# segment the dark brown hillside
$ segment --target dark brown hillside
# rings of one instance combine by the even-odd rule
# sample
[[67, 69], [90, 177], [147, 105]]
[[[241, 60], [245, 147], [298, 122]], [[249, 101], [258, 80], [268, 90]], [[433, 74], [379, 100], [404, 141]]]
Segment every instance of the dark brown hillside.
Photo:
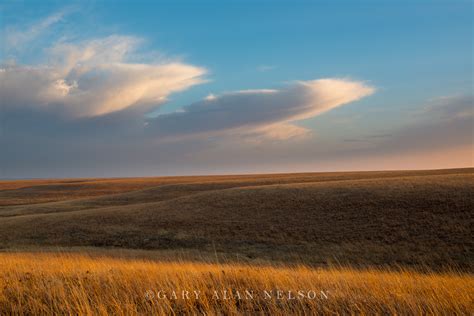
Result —
[[361, 265], [427, 265], [434, 268], [455, 264], [471, 271], [474, 258], [472, 232], [473, 223], [474, 189], [472, 168], [454, 171], [361, 173], [341, 174], [311, 174], [291, 175], [215, 178], [210, 177], [194, 178], [192, 183], [178, 183], [161, 185], [136, 191], [99, 197], [32, 205], [4, 206], [0, 211], [0, 247], [7, 248], [29, 246], [79, 246], [112, 247], [166, 250], [192, 250], [253, 259], [259, 258], [284, 261], [301, 261], [314, 264], [333, 262]]

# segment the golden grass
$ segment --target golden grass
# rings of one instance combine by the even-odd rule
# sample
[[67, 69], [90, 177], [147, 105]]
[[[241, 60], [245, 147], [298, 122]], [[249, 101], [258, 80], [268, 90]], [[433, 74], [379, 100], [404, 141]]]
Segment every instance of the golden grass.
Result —
[[[0, 313], [26, 315], [36, 314], [125, 315], [150, 314], [261, 314], [287, 315], [298, 314], [396, 314], [467, 315], [474, 310], [474, 279], [473, 275], [454, 272], [425, 274], [407, 270], [393, 271], [378, 269], [357, 270], [348, 268], [335, 268], [319, 269], [302, 266], [293, 267], [252, 265], [242, 263], [228, 264], [187, 262], [163, 262], [149, 260], [111, 257], [88, 253], [1, 253], [0, 258]], [[298, 298], [298, 290], [315, 294], [315, 298]], [[189, 291], [189, 299], [182, 298], [182, 291]], [[167, 294], [167, 298], [158, 298], [160, 290]], [[271, 299], [264, 295], [264, 290], [271, 291]], [[228, 292], [228, 299], [223, 299], [223, 290]], [[289, 290], [297, 298], [289, 300]], [[200, 291], [199, 298], [194, 297], [193, 291]], [[282, 291], [283, 298], [278, 299], [278, 290]], [[253, 300], [248, 295], [247, 290], [253, 294]], [[173, 299], [173, 290], [179, 298]], [[242, 297], [238, 300], [237, 291]], [[215, 297], [215, 290], [220, 298]]]

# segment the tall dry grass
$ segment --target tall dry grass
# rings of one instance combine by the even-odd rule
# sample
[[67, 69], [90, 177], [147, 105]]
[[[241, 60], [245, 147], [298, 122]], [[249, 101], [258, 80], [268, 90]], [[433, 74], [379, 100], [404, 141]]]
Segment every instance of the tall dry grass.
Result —
[[[2, 253], [0, 257], [0, 313], [7, 315], [15, 314], [24, 315], [51, 314], [90, 315], [183, 314], [272, 314], [276, 315], [309, 314], [397, 314], [468, 315], [474, 311], [474, 279], [472, 275], [457, 273], [424, 274], [411, 271], [360, 270], [346, 268], [316, 269], [302, 266], [294, 267], [186, 262], [160, 262], [148, 260], [119, 258], [73, 253]], [[182, 297], [182, 291], [189, 291], [189, 299]], [[304, 291], [305, 297], [298, 296], [297, 290]], [[195, 297], [192, 291], [200, 291], [199, 298]], [[225, 290], [228, 294], [228, 299], [222, 298]], [[295, 298], [288, 298], [290, 290]], [[265, 295], [265, 291], [271, 294], [271, 298]], [[174, 290], [178, 298], [172, 297]]]

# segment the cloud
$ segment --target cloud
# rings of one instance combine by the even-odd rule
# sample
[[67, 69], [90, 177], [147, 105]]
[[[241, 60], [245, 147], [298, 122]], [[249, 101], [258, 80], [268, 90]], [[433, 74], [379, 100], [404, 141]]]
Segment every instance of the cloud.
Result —
[[467, 95], [458, 95], [444, 96], [433, 99], [431, 101], [428, 105], [424, 107], [420, 114], [421, 115], [438, 118], [442, 120], [450, 120], [466, 118], [467, 119], [472, 119], [474, 116], [474, 99], [472, 93]]
[[[42, 62], [31, 64], [10, 61], [0, 66], [0, 94], [2, 98], [0, 113], [0, 147], [5, 149], [0, 156], [0, 177], [105, 176], [119, 176], [204, 173], [259, 172], [397, 168], [415, 166], [421, 168], [459, 166], [472, 164], [472, 151], [473, 95], [443, 97], [432, 100], [408, 122], [400, 122], [398, 128], [375, 129], [370, 121], [360, 132], [339, 137], [334, 135], [347, 121], [326, 121], [331, 125], [327, 134], [314, 135], [306, 120], [373, 94], [376, 88], [365, 82], [341, 78], [328, 78], [294, 82], [277, 88], [245, 90], [211, 94], [202, 100], [186, 105], [177, 111], [150, 118], [149, 114], [165, 103], [170, 95], [206, 81], [206, 68], [178, 61], [158, 59], [136, 62], [144, 40], [134, 36], [114, 35], [72, 42], [63, 40], [44, 45]], [[18, 39], [17, 48], [33, 41], [65, 18], [65, 13], [58, 13], [25, 31]], [[354, 107], [351, 119], [357, 117], [357, 124], [349, 124], [357, 128], [366, 122], [362, 110]]]
[[[379, 149], [383, 148], [388, 152], [394, 153], [398, 151], [433, 151], [441, 147], [447, 148], [462, 147], [473, 147], [474, 127], [474, 99], [472, 94], [464, 94], [466, 95], [448, 96], [441, 97], [430, 101], [418, 114], [418, 118], [415, 123], [408, 124], [392, 132], [392, 136], [379, 146]], [[472, 162], [472, 154], [470, 158]]]
[[179, 62], [155, 63], [132, 63], [127, 61], [127, 57], [135, 51], [140, 43], [140, 39], [128, 36], [114, 36], [84, 41], [79, 43], [59, 43], [52, 46], [48, 51], [47, 59], [52, 61], [46, 64], [32, 66], [12, 64], [5, 65], [1, 68], [0, 75], [1, 82], [0, 93], [6, 102], [7, 107], [30, 107], [59, 112], [68, 117], [89, 117], [102, 115], [130, 108], [145, 108], [162, 104], [170, 94], [187, 89], [192, 86], [204, 82], [203, 75], [207, 72], [204, 68]]
[[[358, 135], [347, 135], [347, 139], [362, 139], [366, 142], [341, 142], [324, 135], [309, 137], [294, 136], [290, 141], [279, 141], [279, 135], [266, 136], [261, 129], [240, 129], [238, 133], [224, 129], [192, 137], [184, 137], [172, 142], [156, 142], [164, 136], [152, 132], [143, 126], [144, 120], [143, 114], [135, 111], [120, 111], [101, 116], [68, 119], [51, 112], [24, 108], [2, 112], [3, 137], [0, 137], [0, 148], [7, 148], [0, 156], [0, 177], [65, 177], [78, 176], [82, 177], [193, 174], [259, 172], [277, 172], [357, 170], [428, 168], [441, 168], [465, 166], [472, 166], [472, 153], [473, 147], [472, 118], [457, 115], [462, 112], [458, 101], [467, 100], [466, 96], [452, 99], [450, 103], [442, 106], [452, 109], [450, 116], [437, 117], [438, 109], [425, 110], [412, 121], [394, 128], [388, 128], [378, 137], [358, 138]], [[278, 131], [288, 128], [278, 124]], [[262, 125], [271, 129], [272, 125]]]
[[[215, 141], [212, 146], [208, 145], [199, 152], [194, 152], [192, 158], [183, 166], [192, 166], [203, 173], [210, 172], [222, 173], [237, 172], [288, 172], [364, 170], [450, 168], [473, 166], [474, 135], [473, 130], [473, 118], [460, 113], [465, 113], [465, 109], [473, 107], [472, 94], [450, 97], [443, 97], [444, 102], [434, 101], [419, 105], [423, 110], [417, 115], [413, 115], [413, 120], [402, 122], [396, 127], [386, 129], [382, 132], [373, 129], [373, 134], [368, 134], [364, 128], [360, 134], [347, 134], [341, 139], [335, 139], [328, 135], [316, 135], [319, 137], [308, 137], [298, 141], [280, 142], [242, 142], [241, 138], [223, 137]], [[440, 115], [441, 108], [445, 114]], [[387, 119], [381, 115], [380, 120]]]
[[277, 68], [276, 66], [272, 65], [260, 65], [256, 67], [257, 71], [261, 72], [265, 72], [273, 70]]
[[8, 28], [5, 37], [5, 49], [10, 52], [17, 52], [22, 49], [31, 42], [40, 37], [46, 32], [51, 29], [52, 26], [64, 20], [65, 17], [70, 14], [74, 11], [74, 7], [68, 7], [64, 9], [56, 12], [25, 28]]
[[258, 142], [263, 141], [267, 139], [272, 139], [277, 141], [281, 141], [291, 139], [298, 139], [305, 138], [311, 136], [311, 129], [305, 128], [298, 126], [286, 123], [277, 123], [270, 125], [265, 126], [256, 129], [254, 133], [248, 132], [245, 134], [249, 137], [252, 137], [253, 140]]
[[389, 138], [393, 136], [394, 135], [388, 134], [370, 134], [372, 135], [367, 135], [367, 138], [376, 139], [385, 138]]
[[345, 104], [358, 100], [373, 93], [376, 89], [362, 82], [343, 79], [331, 78], [308, 81], [300, 81], [280, 89], [247, 90], [228, 93], [218, 96], [207, 97], [203, 100], [190, 105], [178, 112], [163, 114], [148, 121], [147, 128], [151, 134], [160, 137], [176, 137], [206, 135], [210, 135], [218, 133], [228, 133], [244, 135], [253, 134], [258, 134], [282, 140], [308, 134], [309, 130], [295, 125], [292, 123], [316, 116]]

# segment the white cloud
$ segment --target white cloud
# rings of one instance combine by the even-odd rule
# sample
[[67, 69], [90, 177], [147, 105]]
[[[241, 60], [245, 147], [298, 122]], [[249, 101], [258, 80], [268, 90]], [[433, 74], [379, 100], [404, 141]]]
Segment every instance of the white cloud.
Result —
[[207, 95], [204, 99], [210, 101], [210, 100], [214, 100], [216, 97], [215, 95], [211, 93], [212, 94]]
[[134, 52], [140, 42], [137, 38], [125, 36], [111, 36], [105, 38], [90, 40], [79, 43], [61, 43], [53, 46], [48, 52], [47, 58], [53, 61], [47, 64], [34, 66], [14, 65], [6, 65], [0, 73], [0, 79], [3, 84], [0, 88], [1, 95], [8, 101], [9, 105], [47, 108], [51, 107], [73, 117], [95, 116], [110, 113], [128, 108], [161, 104], [171, 94], [188, 88], [204, 81], [203, 76], [207, 71], [203, 68], [179, 62], [157, 63], [133, 63], [127, 62], [128, 55]]
[[373, 93], [376, 89], [362, 82], [343, 79], [332, 78], [309, 81], [300, 81], [278, 90], [274, 89], [244, 90], [212, 97], [185, 107], [182, 111], [162, 115], [150, 120], [149, 128], [151, 135], [167, 138], [172, 137], [195, 137], [201, 135], [212, 135], [217, 133], [238, 134], [242, 135], [255, 134], [281, 140], [307, 135], [309, 131], [304, 128], [294, 125], [295, 122], [313, 117], [340, 106], [360, 99]]

